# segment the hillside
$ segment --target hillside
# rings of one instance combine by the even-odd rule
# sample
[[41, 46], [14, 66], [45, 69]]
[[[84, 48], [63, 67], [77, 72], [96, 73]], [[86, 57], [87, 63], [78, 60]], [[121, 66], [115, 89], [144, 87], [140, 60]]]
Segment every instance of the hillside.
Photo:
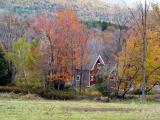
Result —
[[112, 19], [114, 15], [114, 5], [99, 1], [100, 0], [42, 0], [20, 0], [0, 0], [0, 12], [8, 11], [22, 16], [25, 17], [34, 17], [38, 15], [42, 12], [44, 11], [48, 13], [49, 14], [54, 15], [57, 10], [65, 8], [71, 9], [75, 10], [80, 18], [86, 21], [87, 20], [94, 20], [92, 19], [99, 21], [108, 21], [112, 22]]

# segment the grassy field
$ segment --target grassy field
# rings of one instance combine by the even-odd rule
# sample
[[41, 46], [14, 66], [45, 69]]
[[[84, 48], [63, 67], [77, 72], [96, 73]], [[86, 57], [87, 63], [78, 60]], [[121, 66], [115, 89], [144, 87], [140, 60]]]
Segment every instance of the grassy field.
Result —
[[5, 94], [0, 94], [0, 120], [160, 120], [160, 103], [147, 102], [143, 103], [139, 102], [124, 102], [106, 103], [102, 103], [87, 101], [52, 101], [40, 99], [36, 100], [28, 100], [24, 98], [20, 98], [16, 96]]

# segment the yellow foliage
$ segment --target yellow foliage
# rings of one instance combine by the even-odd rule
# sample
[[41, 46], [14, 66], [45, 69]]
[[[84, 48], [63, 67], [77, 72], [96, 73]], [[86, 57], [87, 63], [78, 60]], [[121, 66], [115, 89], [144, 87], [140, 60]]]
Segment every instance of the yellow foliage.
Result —
[[[118, 69], [120, 78], [124, 78], [133, 77], [137, 70], [138, 70], [138, 73], [136, 75], [136, 77], [134, 77], [135, 81], [134, 83], [139, 86], [141, 84], [142, 76], [142, 68], [143, 52], [143, 43], [142, 34], [140, 33], [133, 33], [131, 37], [127, 40], [126, 45], [124, 45], [123, 49], [118, 55], [117, 59], [119, 62], [119, 69]], [[147, 80], [147, 85], [150, 86], [157, 82], [160, 82], [160, 67], [160, 36], [159, 38], [160, 33], [157, 31], [160, 31], [160, 26], [157, 27], [153, 29], [149, 28], [148, 27], [147, 34], [147, 65], [146, 69], [147, 75], [146, 74]], [[122, 86], [124, 86], [123, 84]]]

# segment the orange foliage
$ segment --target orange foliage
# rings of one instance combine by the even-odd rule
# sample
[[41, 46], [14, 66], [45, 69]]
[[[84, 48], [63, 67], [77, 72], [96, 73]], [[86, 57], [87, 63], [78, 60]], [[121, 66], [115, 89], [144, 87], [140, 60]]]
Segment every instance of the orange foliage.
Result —
[[57, 14], [56, 19], [52, 20], [46, 16], [45, 20], [44, 21], [40, 19], [41, 24], [38, 29], [43, 31], [41, 32], [46, 32], [46, 35], [49, 41], [48, 52], [50, 54], [51, 60], [49, 64], [50, 64], [50, 70], [49, 79], [50, 81], [57, 80], [61, 80], [68, 81], [72, 79], [73, 73], [73, 69], [78, 68], [84, 64], [84, 58], [86, 57], [87, 49], [87, 45], [86, 45], [89, 38], [85, 30], [85, 29], [84, 25], [82, 25], [77, 16], [75, 12], [71, 10], [61, 10], [57, 12]]
[[35, 32], [39, 34], [44, 36], [42, 37], [44, 41], [43, 48], [42, 52], [46, 55], [48, 55], [49, 61], [49, 79], [50, 81], [57, 80], [61, 80], [68, 81], [72, 79], [73, 74], [73, 70], [76, 68], [83, 68], [81, 67], [89, 61], [85, 60], [87, 57], [87, 43], [89, 39], [89, 36], [86, 30], [84, 25], [81, 22], [77, 16], [75, 11], [69, 10], [58, 10], [56, 18], [51, 18], [44, 14], [38, 18], [32, 20], [33, 27]]

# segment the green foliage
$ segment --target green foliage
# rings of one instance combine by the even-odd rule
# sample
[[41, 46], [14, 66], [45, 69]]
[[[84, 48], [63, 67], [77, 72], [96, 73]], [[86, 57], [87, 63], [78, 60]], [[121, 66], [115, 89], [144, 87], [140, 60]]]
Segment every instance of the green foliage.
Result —
[[85, 21], [84, 24], [86, 24], [89, 28], [93, 27], [94, 28], [99, 28], [103, 31], [107, 30], [109, 26], [110, 27], [115, 27], [117, 29], [127, 29], [127, 27], [126, 26], [122, 26], [114, 24], [109, 22], [101, 21]]
[[98, 84], [99, 84], [103, 83], [105, 80], [105, 76], [101, 75], [97, 75], [96, 79], [97, 77], [96, 82]]
[[40, 42], [39, 39], [33, 39], [31, 42], [31, 48], [34, 49], [39, 47], [40, 46]]
[[40, 82], [39, 83], [40, 78], [38, 77], [40, 77], [38, 69], [36, 69], [36, 64], [39, 57], [39, 51], [37, 51], [40, 45], [38, 40], [32, 40], [32, 42], [25, 42], [27, 41], [23, 38], [20, 38], [19, 40], [14, 43], [13, 42], [12, 48], [13, 48], [12, 52], [9, 52], [7, 56], [9, 60], [13, 62], [13, 64], [15, 67], [16, 74], [15, 81], [16, 85], [21, 86], [19, 87], [24, 87], [29, 89], [33, 87], [39, 86]]
[[112, 97], [114, 95], [114, 91], [113, 90], [109, 84], [110, 83], [106, 82], [105, 77], [101, 75], [98, 75], [97, 78], [97, 89], [103, 96]]
[[112, 97], [113, 97], [113, 91], [110, 87], [106, 85], [107, 86], [103, 85], [101, 85], [97, 87], [97, 89], [103, 96]]
[[35, 63], [35, 60], [31, 52], [31, 46], [30, 44], [26, 42], [24, 38], [20, 38], [18, 41], [13, 44], [13, 52], [8, 53], [8, 59], [12, 60], [17, 69], [21, 69], [25, 70], [30, 68], [31, 65]]
[[4, 56], [4, 54], [0, 46], [0, 85], [6, 85], [10, 83], [12, 81], [9, 79], [8, 72], [8, 67], [7, 62]]

